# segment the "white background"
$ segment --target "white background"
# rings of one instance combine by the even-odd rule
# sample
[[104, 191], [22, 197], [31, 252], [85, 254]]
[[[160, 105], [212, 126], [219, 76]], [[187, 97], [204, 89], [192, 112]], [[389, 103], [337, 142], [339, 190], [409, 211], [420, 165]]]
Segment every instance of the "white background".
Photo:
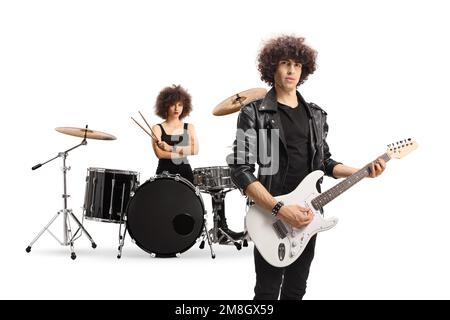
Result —
[[[390, 161], [385, 172], [379, 179], [366, 179], [327, 207], [326, 214], [340, 217], [337, 227], [319, 236], [305, 299], [450, 299], [449, 214], [447, 183], [449, 176], [447, 137], [449, 99], [447, 95], [450, 66], [448, 7], [445, 1], [228, 1], [3, 1], [0, 5], [0, 90], [2, 159], [0, 261], [0, 299], [252, 299], [254, 280], [252, 245], [238, 252], [233, 247], [215, 246], [217, 257], [214, 261], [196, 245], [176, 259], [153, 259], [127, 239], [122, 260], [116, 259], [118, 225], [88, 221], [84, 223], [99, 246], [94, 251], [84, 236], [75, 243], [78, 259], [71, 261], [68, 247], [62, 247], [48, 234], [43, 234], [29, 255], [24, 249], [44, 225], [62, 206], [62, 162], [60, 158], [33, 172], [30, 168], [77, 144], [81, 139], [56, 132], [53, 128], [61, 126], [88, 127], [116, 135], [116, 141], [92, 141], [68, 154], [68, 163], [72, 168], [68, 175], [69, 205], [81, 219], [87, 167], [98, 167], [140, 171], [141, 183], [154, 174], [157, 162], [147, 136], [129, 119], [143, 110], [152, 124], [161, 121], [153, 113], [154, 101], [160, 89], [170, 84], [181, 84], [192, 94], [194, 110], [188, 120], [196, 125], [200, 144], [200, 155], [191, 158], [192, 167], [223, 165], [233, 139], [237, 114], [215, 118], [211, 112], [218, 103], [232, 94], [254, 87], [265, 87], [256, 71], [256, 56], [263, 40], [283, 33], [301, 35], [319, 52], [318, 69], [300, 89], [306, 100], [315, 102], [327, 111], [330, 128], [328, 141], [334, 159], [359, 168], [385, 152], [386, 144], [409, 137], [419, 142], [420, 148], [403, 159]], [[237, 231], [243, 228], [244, 200], [237, 190], [227, 195], [226, 210], [231, 227]], [[59, 217], [51, 229], [62, 235], [62, 221]], [[210, 197], [204, 194], [203, 199], [211, 219]], [[327, 178], [323, 186], [326, 190], [338, 181]]]

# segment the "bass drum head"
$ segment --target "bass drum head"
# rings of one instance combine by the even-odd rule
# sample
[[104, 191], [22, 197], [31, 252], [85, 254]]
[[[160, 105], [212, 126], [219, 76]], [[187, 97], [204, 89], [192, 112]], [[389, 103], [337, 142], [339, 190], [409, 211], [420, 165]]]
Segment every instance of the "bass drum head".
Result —
[[204, 223], [204, 207], [201, 197], [197, 195], [194, 188], [191, 183], [184, 179], [179, 177], [175, 178], [171, 176], [157, 177], [153, 180], [149, 180], [139, 187], [129, 203], [127, 210], [127, 225], [128, 231], [131, 237], [141, 249], [149, 253], [153, 253], [160, 257], [170, 257], [187, 250], [194, 245], [198, 237], [201, 235]]

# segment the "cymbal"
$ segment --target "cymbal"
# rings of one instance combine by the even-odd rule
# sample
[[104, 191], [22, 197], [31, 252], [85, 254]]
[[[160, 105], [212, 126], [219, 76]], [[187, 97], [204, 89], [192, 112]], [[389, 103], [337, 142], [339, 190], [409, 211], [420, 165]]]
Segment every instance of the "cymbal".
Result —
[[83, 128], [69, 127], [59, 127], [55, 128], [55, 130], [61, 133], [65, 134], [84, 138], [86, 133], [86, 138], [90, 139], [105, 140], [116, 140], [116, 137], [110, 134], [90, 129]]
[[233, 113], [238, 111], [244, 106], [256, 100], [263, 98], [266, 94], [267, 90], [263, 88], [254, 88], [236, 94], [226, 99], [216, 106], [213, 110], [213, 115], [217, 116], [221, 116]]

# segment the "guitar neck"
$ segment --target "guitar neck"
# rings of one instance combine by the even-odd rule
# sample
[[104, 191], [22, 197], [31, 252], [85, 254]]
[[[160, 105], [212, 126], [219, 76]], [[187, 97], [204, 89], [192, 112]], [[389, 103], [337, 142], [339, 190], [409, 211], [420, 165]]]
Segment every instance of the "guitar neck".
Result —
[[[369, 164], [364, 167], [339, 183], [325, 192], [324, 192], [312, 200], [311, 203], [316, 210], [321, 210], [324, 206], [330, 202], [357, 183], [370, 174]], [[390, 160], [389, 154], [385, 153], [379, 157], [386, 161], [386, 162]]]

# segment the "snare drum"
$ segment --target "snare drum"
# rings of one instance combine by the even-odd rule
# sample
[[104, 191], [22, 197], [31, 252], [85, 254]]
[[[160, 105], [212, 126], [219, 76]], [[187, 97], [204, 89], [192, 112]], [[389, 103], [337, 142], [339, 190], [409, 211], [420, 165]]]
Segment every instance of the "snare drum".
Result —
[[85, 197], [83, 209], [85, 218], [87, 219], [105, 222], [122, 223], [130, 197], [139, 185], [139, 173], [131, 171], [97, 168], [88, 168], [87, 171]]
[[230, 177], [230, 168], [227, 166], [216, 166], [214, 167], [206, 167], [196, 168], [193, 170], [194, 180], [194, 184], [203, 190], [210, 190], [230, 188], [236, 188]]
[[140, 248], [149, 253], [154, 254], [159, 257], [172, 257], [187, 250], [194, 245], [197, 239], [201, 236], [204, 226], [204, 217], [205, 211], [201, 195], [195, 187], [187, 180], [178, 175], [162, 174], [150, 179], [139, 187], [130, 201], [127, 210], [127, 228], [130, 236]]

